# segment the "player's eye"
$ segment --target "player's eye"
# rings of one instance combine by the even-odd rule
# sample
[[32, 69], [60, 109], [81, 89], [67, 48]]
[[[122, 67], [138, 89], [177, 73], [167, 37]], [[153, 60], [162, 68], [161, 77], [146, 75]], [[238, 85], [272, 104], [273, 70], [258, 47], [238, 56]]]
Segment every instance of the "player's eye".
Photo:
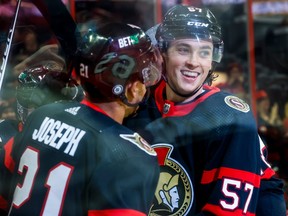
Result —
[[211, 58], [212, 56], [212, 50], [204, 49], [205, 50], [200, 50], [198, 53], [198, 55], [202, 58]]
[[178, 53], [181, 55], [186, 55], [190, 54], [190, 49], [188, 47], [184, 46], [180, 46], [176, 47], [177, 54]]

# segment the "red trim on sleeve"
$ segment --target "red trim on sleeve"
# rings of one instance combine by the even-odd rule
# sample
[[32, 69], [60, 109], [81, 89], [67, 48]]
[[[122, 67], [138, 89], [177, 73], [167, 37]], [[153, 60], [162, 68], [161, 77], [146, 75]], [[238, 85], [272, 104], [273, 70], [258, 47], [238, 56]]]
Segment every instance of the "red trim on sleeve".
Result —
[[243, 182], [247, 182], [251, 183], [255, 187], [260, 187], [260, 176], [254, 173], [253, 173], [246, 171], [223, 167], [219, 169], [215, 169], [208, 171], [204, 171], [202, 176], [201, 183], [202, 184], [208, 184], [212, 182], [218, 180], [216, 179], [221, 179], [225, 177], [230, 178], [242, 180]]
[[113, 209], [107, 210], [108, 209], [104, 210], [89, 210], [88, 212], [88, 216], [116, 216], [114, 215], [121, 216], [145, 216], [147, 215], [142, 212], [140, 212], [136, 210], [126, 209]]
[[275, 175], [275, 171], [271, 168], [267, 168], [264, 172], [264, 173], [261, 177], [261, 179], [269, 179], [273, 176]]
[[13, 172], [15, 165], [15, 163], [11, 155], [14, 139], [14, 137], [10, 138], [9, 140], [4, 146], [5, 153], [4, 164], [7, 169], [11, 171], [9, 172]]
[[241, 216], [239, 215], [243, 216], [241, 215], [250, 216], [255, 216], [256, 214], [248, 212], [245, 214], [244, 215], [243, 210], [239, 209], [235, 210], [236, 211], [231, 211], [225, 210], [218, 206], [210, 204], [206, 204], [203, 208], [202, 210], [208, 212], [214, 212], [212, 213], [216, 215], [227, 216], [237, 216], [237, 215]]

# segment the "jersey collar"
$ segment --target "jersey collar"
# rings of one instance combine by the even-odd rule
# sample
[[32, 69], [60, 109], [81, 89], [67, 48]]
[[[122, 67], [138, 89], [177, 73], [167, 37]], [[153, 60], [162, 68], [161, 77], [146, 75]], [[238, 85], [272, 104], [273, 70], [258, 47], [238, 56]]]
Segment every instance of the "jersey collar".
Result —
[[97, 111], [98, 112], [102, 113], [108, 116], [108, 114], [102, 109], [93, 103], [87, 100], [88, 99], [83, 99], [80, 103], [89, 107]]
[[175, 103], [172, 101], [166, 100], [164, 97], [164, 93], [166, 85], [166, 83], [163, 79], [156, 89], [154, 95], [156, 104], [158, 109], [161, 113], [163, 118], [164, 117], [168, 117], [175, 116], [173, 117], [179, 116], [183, 116], [188, 114], [195, 109], [196, 106], [206, 100], [207, 98], [216, 93], [220, 91], [220, 89], [216, 87], [212, 87], [207, 85], [204, 85], [203, 87], [205, 91], [193, 100], [189, 102], [183, 103]]

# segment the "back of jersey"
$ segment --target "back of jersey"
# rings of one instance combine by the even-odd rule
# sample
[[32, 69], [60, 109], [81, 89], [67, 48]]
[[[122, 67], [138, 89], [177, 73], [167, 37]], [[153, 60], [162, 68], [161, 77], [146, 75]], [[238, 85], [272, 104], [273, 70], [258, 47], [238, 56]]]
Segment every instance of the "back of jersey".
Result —
[[[90, 215], [109, 211], [113, 209], [126, 209], [147, 213], [157, 184], [159, 171], [155, 152], [142, 144], [138, 144], [139, 139], [128, 129], [117, 123], [99, 110], [97, 111], [85, 105], [75, 102], [65, 102], [46, 105], [33, 112], [28, 118], [23, 131], [16, 136], [13, 151], [13, 157], [15, 161], [16, 174], [13, 180], [14, 196], [10, 215]], [[142, 192], [138, 185], [145, 185], [149, 190]], [[147, 184], [143, 183], [143, 179], [148, 179]], [[134, 164], [140, 160], [141, 164]], [[134, 192], [138, 190], [139, 194]]]

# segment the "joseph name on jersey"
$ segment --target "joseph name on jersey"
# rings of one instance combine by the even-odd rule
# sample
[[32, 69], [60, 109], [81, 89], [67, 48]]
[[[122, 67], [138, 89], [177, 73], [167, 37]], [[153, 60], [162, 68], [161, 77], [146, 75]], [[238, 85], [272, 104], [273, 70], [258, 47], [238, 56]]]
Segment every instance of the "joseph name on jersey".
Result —
[[49, 146], [55, 148], [59, 150], [63, 145], [66, 145], [66, 148], [64, 149], [64, 153], [74, 156], [81, 138], [82, 139], [86, 132], [85, 131], [52, 118], [46, 117], [43, 121], [39, 129], [35, 129], [32, 135], [32, 139]]

